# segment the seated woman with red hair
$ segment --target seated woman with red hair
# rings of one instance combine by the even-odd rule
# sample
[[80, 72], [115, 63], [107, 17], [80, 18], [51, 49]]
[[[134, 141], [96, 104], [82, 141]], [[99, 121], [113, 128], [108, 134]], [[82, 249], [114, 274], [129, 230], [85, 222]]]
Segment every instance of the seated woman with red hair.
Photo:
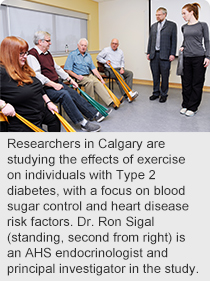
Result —
[[[50, 100], [43, 90], [41, 82], [37, 79], [34, 71], [29, 66], [27, 62], [28, 47], [28, 43], [24, 40], [18, 37], [12, 36], [8, 36], [2, 42], [0, 48], [0, 110], [4, 115], [8, 117], [8, 132], [30, 132], [33, 131], [18, 119], [15, 116], [17, 113], [40, 128], [45, 123], [48, 127], [48, 131], [53, 132], [60, 132], [60, 122], [54, 114], [54, 111], [58, 112], [57, 108]], [[5, 131], [4, 126], [0, 126], [2, 131]], [[46, 107], [44, 104], [45, 101]]]

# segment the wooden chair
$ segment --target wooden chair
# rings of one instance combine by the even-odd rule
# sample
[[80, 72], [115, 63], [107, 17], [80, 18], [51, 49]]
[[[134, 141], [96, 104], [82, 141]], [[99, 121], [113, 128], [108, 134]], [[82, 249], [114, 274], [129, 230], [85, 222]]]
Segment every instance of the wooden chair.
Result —
[[104, 79], [108, 79], [109, 83], [109, 87], [112, 91], [113, 89], [113, 84], [114, 78], [111, 78], [109, 74], [109, 76], [105, 75], [105, 69], [104, 64], [101, 63], [97, 61], [97, 69], [102, 77]]

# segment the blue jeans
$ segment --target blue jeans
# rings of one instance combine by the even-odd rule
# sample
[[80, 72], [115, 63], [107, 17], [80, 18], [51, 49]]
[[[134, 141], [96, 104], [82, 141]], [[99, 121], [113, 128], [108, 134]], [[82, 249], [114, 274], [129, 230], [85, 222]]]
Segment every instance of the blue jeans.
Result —
[[46, 87], [44, 88], [46, 93], [51, 100], [55, 103], [56, 103], [60, 102], [62, 105], [65, 111], [74, 124], [76, 124], [80, 122], [84, 119], [83, 115], [87, 118], [91, 120], [96, 116], [97, 112], [97, 110], [82, 97], [73, 89], [69, 87], [65, 84], [62, 82], [58, 82], [63, 85], [62, 89], [58, 91], [51, 87]]

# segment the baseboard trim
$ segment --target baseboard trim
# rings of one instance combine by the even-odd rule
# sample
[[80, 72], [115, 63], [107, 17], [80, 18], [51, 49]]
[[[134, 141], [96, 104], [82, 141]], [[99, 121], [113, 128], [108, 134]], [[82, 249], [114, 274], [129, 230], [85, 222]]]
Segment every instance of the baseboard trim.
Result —
[[[147, 85], [151, 86], [153, 85], [153, 81], [147, 80], [137, 79], [133, 79], [133, 83], [135, 84], [142, 85]], [[172, 88], [180, 89], [182, 88], [181, 84], [177, 83], [169, 83], [169, 87]], [[204, 86], [203, 91], [208, 92], [210, 92], [210, 87], [208, 86]]]

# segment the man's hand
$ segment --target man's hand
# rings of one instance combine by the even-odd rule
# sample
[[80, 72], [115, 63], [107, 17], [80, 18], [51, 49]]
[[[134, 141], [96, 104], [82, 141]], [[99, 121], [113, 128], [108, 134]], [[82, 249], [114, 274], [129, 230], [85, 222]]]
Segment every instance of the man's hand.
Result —
[[103, 78], [100, 80], [102, 84], [105, 84], [105, 80], [104, 82]]
[[169, 60], [170, 61], [172, 62], [175, 58], [175, 56], [174, 55], [170, 55]]
[[57, 91], [61, 90], [63, 87], [63, 85], [62, 84], [53, 82], [53, 83], [52, 87]]
[[150, 54], [147, 54], [147, 60], [150, 60]]
[[72, 79], [71, 78], [70, 84], [74, 85], [73, 86], [73, 88], [78, 88], [78, 84]]
[[121, 68], [120, 70], [120, 74], [124, 74], [124, 68]]
[[83, 81], [82, 80], [84, 77], [85, 76], [79, 75], [76, 77], [79, 81]]

